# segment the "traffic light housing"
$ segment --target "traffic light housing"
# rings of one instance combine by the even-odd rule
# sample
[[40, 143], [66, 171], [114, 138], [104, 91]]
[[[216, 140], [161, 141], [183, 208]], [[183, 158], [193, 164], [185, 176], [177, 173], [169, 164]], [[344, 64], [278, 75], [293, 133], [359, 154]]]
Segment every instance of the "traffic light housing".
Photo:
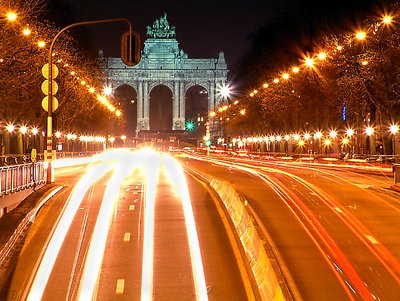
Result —
[[130, 66], [134, 66], [138, 64], [140, 60], [141, 45], [141, 41], [140, 36], [137, 32], [133, 31], [131, 32], [126, 32], [122, 35], [121, 40], [121, 59], [125, 65]]

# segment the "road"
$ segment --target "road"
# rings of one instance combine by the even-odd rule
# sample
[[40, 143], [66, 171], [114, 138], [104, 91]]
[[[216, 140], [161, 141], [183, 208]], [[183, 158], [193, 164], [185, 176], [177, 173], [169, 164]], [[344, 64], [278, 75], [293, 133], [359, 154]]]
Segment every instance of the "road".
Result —
[[9, 300], [91, 300], [208, 300], [244, 300], [252, 298], [246, 273], [241, 265], [236, 247], [232, 245], [213, 199], [203, 184], [193, 178], [184, 176], [183, 172], [172, 157], [147, 151], [135, 155], [130, 152], [119, 153], [115, 151], [87, 167], [81, 166], [59, 168], [56, 173], [57, 183], [67, 183], [67, 187], [41, 210], [30, 232], [20, 255], [9, 292]]
[[207, 173], [210, 177], [228, 180], [246, 198], [266, 236], [273, 242], [273, 248], [281, 259], [281, 264], [287, 268], [288, 281], [292, 278], [303, 299], [308, 300], [397, 300], [400, 295], [400, 239], [398, 232], [400, 225], [400, 211], [399, 194], [387, 189], [392, 183], [392, 179], [381, 175], [374, 175], [364, 168], [356, 170], [342, 166], [311, 164], [307, 163], [268, 161], [248, 158], [242, 159], [200, 156], [194, 156], [183, 159], [187, 167], [200, 173]]

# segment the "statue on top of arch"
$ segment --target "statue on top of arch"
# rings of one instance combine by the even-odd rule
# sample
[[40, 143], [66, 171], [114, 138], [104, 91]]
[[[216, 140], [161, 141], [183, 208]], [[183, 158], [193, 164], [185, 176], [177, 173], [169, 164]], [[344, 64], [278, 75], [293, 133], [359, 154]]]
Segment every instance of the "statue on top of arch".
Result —
[[164, 11], [164, 16], [163, 16], [159, 19], [158, 19], [154, 22], [152, 28], [151, 26], [147, 26], [147, 37], [152, 38], [175, 38], [176, 33], [175, 32], [175, 26], [170, 26], [168, 21], [167, 19], [167, 15]]

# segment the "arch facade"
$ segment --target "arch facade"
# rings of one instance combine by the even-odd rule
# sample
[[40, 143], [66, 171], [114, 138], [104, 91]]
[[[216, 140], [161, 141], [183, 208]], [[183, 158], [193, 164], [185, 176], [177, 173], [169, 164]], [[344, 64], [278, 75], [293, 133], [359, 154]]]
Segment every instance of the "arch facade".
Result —
[[191, 58], [180, 48], [175, 36], [175, 26], [170, 26], [165, 13], [164, 16], [154, 22], [152, 26], [147, 26], [147, 38], [144, 43], [141, 59], [138, 65], [131, 67], [124, 65], [120, 58], [100, 58], [103, 70], [106, 75], [107, 84], [111, 85], [114, 89], [123, 84], [131, 85], [137, 91], [137, 125], [136, 132], [150, 129], [149, 98], [151, 89], [159, 85], [165, 85], [172, 91], [173, 99], [173, 120], [172, 131], [185, 131], [185, 93], [191, 87], [197, 85], [204, 87], [208, 94], [208, 111], [212, 110], [219, 104], [218, 87], [226, 83], [228, 71], [223, 52], [219, 52], [218, 58], [209, 58], [205, 59]]

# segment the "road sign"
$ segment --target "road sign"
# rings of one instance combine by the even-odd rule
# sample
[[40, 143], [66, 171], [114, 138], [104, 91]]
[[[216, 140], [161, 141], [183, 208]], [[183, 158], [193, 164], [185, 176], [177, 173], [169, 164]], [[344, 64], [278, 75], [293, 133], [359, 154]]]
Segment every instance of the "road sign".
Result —
[[[48, 78], [49, 74], [49, 65], [47, 62], [42, 68], [42, 74], [47, 80]], [[54, 64], [51, 65], [53, 66], [52, 73], [52, 79], [56, 78], [58, 76], [59, 72], [59, 71], [58, 67]]]
[[[42, 101], [42, 106], [45, 111], [48, 112], [48, 96], [45, 96]], [[53, 99], [52, 106], [52, 112], [53, 112], [57, 109], [59, 104], [58, 105], [58, 101], [57, 98], [53, 96], [52, 99]]]
[[[49, 93], [48, 89], [49, 87], [49, 82], [48, 80], [44, 80], [41, 86], [42, 92], [46, 95], [50, 94]], [[58, 84], [53, 79], [52, 82], [52, 94], [55, 95], [57, 93], [58, 89]]]

